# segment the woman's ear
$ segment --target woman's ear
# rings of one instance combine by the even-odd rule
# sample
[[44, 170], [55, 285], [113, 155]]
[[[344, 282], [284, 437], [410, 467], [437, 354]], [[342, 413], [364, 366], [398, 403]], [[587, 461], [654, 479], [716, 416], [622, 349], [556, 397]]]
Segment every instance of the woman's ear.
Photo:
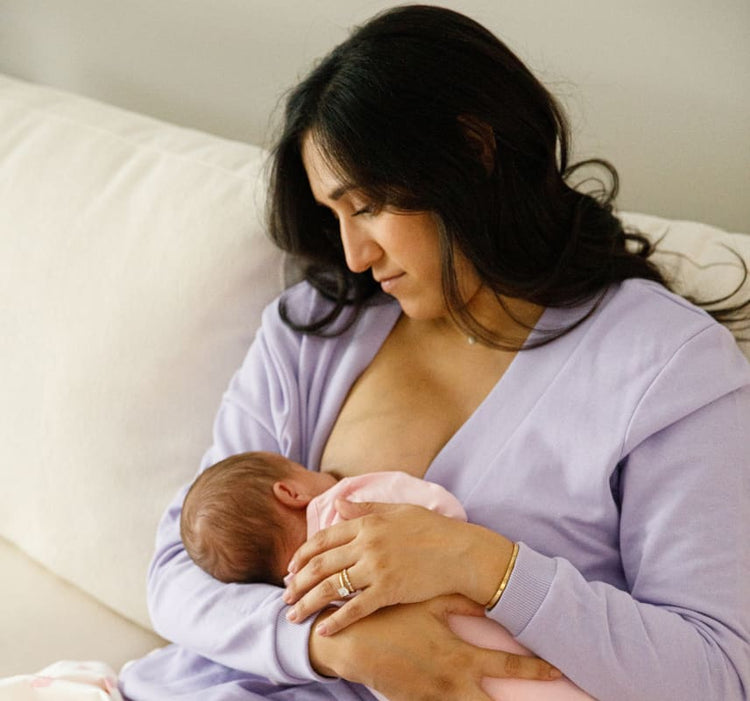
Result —
[[494, 132], [490, 124], [470, 115], [460, 115], [458, 120], [463, 130], [468, 144], [484, 167], [488, 175], [495, 169], [496, 151], [497, 147]]
[[296, 484], [291, 480], [280, 480], [273, 484], [272, 489], [274, 497], [283, 505], [292, 509], [305, 509], [311, 500], [312, 496], [301, 493]]

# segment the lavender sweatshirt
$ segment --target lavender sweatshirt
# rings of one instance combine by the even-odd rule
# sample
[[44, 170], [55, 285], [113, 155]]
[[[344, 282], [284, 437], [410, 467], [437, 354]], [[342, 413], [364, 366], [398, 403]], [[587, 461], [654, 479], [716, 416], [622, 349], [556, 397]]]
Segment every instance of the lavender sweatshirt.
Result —
[[[461, 501], [470, 519], [521, 543], [518, 559], [504, 596], [490, 615], [527, 647], [565, 672], [575, 683], [602, 701], [699, 700], [741, 701], [750, 691], [750, 367], [729, 332], [699, 310], [653, 283], [633, 279], [612, 288], [594, 314], [573, 331], [546, 346], [520, 352], [494, 389], [436, 457], [424, 477], [445, 487]], [[266, 585], [223, 585], [192, 564], [179, 539], [179, 517], [183, 488], [162, 518], [148, 584], [149, 609], [157, 632], [176, 643], [122, 670], [121, 689], [133, 701], [248, 699], [369, 699], [364, 687], [317, 677], [306, 653], [311, 624], [288, 624], [280, 589]], [[294, 333], [280, 321], [276, 303], [267, 308], [259, 334], [223, 398], [214, 427], [214, 443], [203, 458], [202, 469], [228, 455], [248, 450], [275, 450], [316, 470], [328, 435], [352, 383], [370, 362], [401, 313], [397, 303], [381, 298], [343, 335], [326, 340]], [[325, 303], [304, 283], [286, 293], [291, 314], [300, 321], [319, 313]], [[547, 309], [534, 332], [562, 327], [581, 316], [582, 309]]]

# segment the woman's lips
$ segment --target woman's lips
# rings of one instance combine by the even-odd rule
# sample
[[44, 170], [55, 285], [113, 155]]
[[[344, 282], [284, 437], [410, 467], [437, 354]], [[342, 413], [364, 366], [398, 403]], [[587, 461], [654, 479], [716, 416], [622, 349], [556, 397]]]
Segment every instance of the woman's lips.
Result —
[[382, 289], [385, 293], [392, 294], [393, 290], [397, 286], [399, 281], [404, 275], [404, 272], [396, 275], [384, 278], [379, 281]]

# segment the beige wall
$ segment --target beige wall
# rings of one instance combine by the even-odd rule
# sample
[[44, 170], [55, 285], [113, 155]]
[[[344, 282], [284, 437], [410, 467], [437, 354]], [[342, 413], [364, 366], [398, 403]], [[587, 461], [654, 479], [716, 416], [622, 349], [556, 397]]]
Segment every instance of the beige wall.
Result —
[[[622, 175], [621, 207], [669, 216], [702, 220], [734, 230], [750, 231], [750, 6], [749, 0], [515, 0], [444, 0], [443, 4], [472, 15], [503, 37], [568, 105], [578, 136], [578, 155], [603, 155], [614, 162]], [[346, 29], [392, 2], [355, 0], [0, 0], [0, 71], [77, 92], [175, 122], [256, 143], [268, 143], [270, 117], [281, 94], [324, 51], [346, 35]]]

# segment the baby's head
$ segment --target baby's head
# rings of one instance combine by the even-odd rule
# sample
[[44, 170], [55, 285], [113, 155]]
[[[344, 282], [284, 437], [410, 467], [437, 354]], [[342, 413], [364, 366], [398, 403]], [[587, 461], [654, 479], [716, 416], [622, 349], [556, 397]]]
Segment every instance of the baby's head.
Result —
[[202, 472], [188, 491], [183, 505], [180, 524], [182, 540], [188, 553], [195, 563], [217, 579], [226, 582], [265, 582], [281, 586], [290, 557], [306, 538], [306, 507], [310, 500], [335, 483], [337, 479], [326, 473], [313, 472], [278, 454], [263, 452], [248, 452], [229, 457]]

